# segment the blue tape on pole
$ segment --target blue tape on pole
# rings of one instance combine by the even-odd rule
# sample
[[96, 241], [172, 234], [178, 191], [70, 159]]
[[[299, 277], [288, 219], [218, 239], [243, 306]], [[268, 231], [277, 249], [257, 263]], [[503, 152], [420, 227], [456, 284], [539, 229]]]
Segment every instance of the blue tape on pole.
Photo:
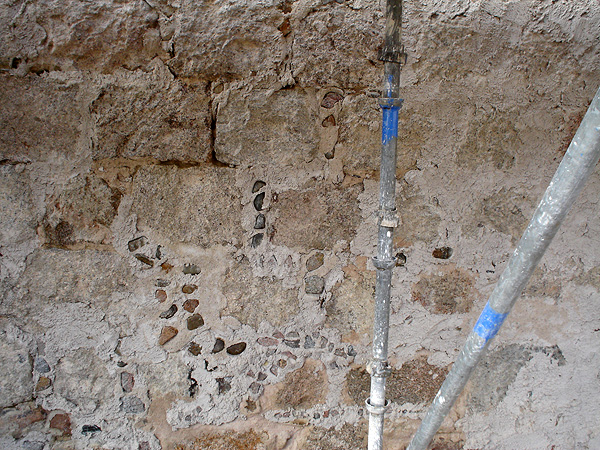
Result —
[[499, 313], [493, 310], [491, 306], [487, 303], [478, 320], [474, 328], [474, 332], [478, 334], [480, 337], [484, 338], [486, 342], [493, 338], [497, 333], [508, 314], [509, 313]]
[[389, 107], [383, 107], [382, 142], [383, 145], [387, 144], [392, 138], [397, 138], [398, 134], [398, 123], [399, 107], [395, 106]]

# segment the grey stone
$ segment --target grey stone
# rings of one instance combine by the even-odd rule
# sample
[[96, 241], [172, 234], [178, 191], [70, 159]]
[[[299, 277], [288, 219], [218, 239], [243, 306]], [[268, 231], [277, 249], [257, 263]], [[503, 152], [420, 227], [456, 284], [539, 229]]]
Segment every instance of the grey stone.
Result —
[[264, 229], [265, 227], [266, 222], [265, 219], [265, 215], [261, 213], [257, 215], [255, 220], [254, 229]]
[[266, 186], [266, 183], [264, 181], [258, 180], [253, 184], [252, 191], [252, 193], [256, 193], [257, 192], [265, 186]]
[[129, 241], [128, 244], [128, 249], [131, 253], [139, 249], [147, 244], [147, 239], [144, 235]]
[[44, 358], [38, 356], [38, 357], [35, 358], [34, 363], [34, 368], [37, 372], [42, 373], [47, 373], [51, 371], [50, 367], [47, 362]]
[[305, 280], [305, 292], [308, 294], [320, 295], [324, 290], [325, 286], [325, 282], [323, 278], [319, 276], [314, 275], [308, 276]]
[[121, 386], [124, 392], [128, 393], [132, 391], [135, 383], [134, 376], [132, 373], [127, 372], [123, 372], [120, 374], [120, 378]]
[[258, 233], [254, 235], [253, 235], [251, 239], [251, 247], [254, 248], [258, 247], [262, 242], [264, 235], [264, 233]]
[[193, 315], [187, 318], [187, 329], [190, 330], [194, 330], [204, 325], [204, 321], [203, 317], [199, 314], [193, 314]]
[[152, 267], [154, 266], [154, 261], [145, 255], [138, 253], [137, 252], [134, 256], [136, 259], [142, 263], [147, 266]]
[[168, 319], [174, 316], [177, 311], [178, 311], [178, 307], [174, 304], [172, 304], [170, 308], [159, 315], [159, 317], [164, 319]]
[[305, 349], [314, 348], [315, 346], [315, 342], [313, 338], [311, 336], [307, 335], [305, 338], [304, 347]]
[[121, 405], [120, 407], [122, 411], [128, 414], [137, 414], [141, 413], [145, 411], [145, 406], [142, 400], [135, 396], [129, 396], [121, 399]]
[[201, 273], [201, 269], [197, 266], [194, 264], [184, 264], [183, 268], [183, 272], [184, 274], [197, 275]]
[[263, 207], [264, 197], [265, 199], [265, 193], [263, 192], [256, 195], [253, 201], [254, 208], [258, 211], [261, 211]]
[[245, 351], [247, 346], [248, 345], [244, 342], [240, 342], [227, 347], [226, 352], [231, 355], [238, 355]]
[[223, 340], [224, 339], [218, 338], [215, 341], [215, 343], [212, 350], [212, 353], [218, 353], [222, 351], [225, 347], [225, 344]]

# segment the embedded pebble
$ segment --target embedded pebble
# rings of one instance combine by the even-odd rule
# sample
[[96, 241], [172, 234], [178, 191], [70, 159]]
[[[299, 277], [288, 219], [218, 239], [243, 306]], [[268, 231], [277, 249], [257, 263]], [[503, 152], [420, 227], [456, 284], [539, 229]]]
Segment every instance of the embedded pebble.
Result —
[[42, 373], [47, 373], [51, 370], [48, 364], [44, 358], [40, 357], [36, 357], [34, 363], [34, 367], [37, 372]]
[[51, 380], [47, 377], [43, 376], [41, 376], [38, 381], [35, 387], [35, 391], [38, 392], [42, 391], [49, 388], [52, 384]]
[[121, 368], [127, 366], [127, 363], [126, 363], [122, 361], [118, 361], [117, 364], [117, 366]]
[[167, 262], [165, 262], [160, 265], [161, 268], [163, 270], [168, 274], [170, 271], [174, 266]]
[[283, 339], [284, 337], [284, 335], [279, 331], [277, 331], [273, 333], [273, 337], [277, 338], [278, 339]]
[[298, 359], [297, 358], [297, 356], [292, 353], [288, 351], [284, 351], [286, 352], [282, 352], [282, 355], [294, 360]]
[[174, 316], [177, 311], [178, 311], [178, 307], [174, 304], [172, 304], [170, 308], [159, 315], [160, 318], [164, 319], [168, 319]]
[[255, 208], [257, 211], [261, 211], [262, 209], [265, 196], [265, 193], [263, 192], [258, 194], [257, 194], [253, 201], [253, 204]]
[[285, 339], [284, 342], [285, 345], [292, 348], [299, 348], [300, 346], [300, 341], [298, 340], [291, 340]]
[[121, 404], [120, 409], [124, 412], [130, 414], [138, 414], [144, 412], [145, 406], [143, 402], [138, 397], [134, 396], [129, 396], [131, 397], [126, 397], [121, 400]]
[[139, 253], [136, 253], [134, 256], [135, 258], [144, 264], [149, 266], [152, 267], [154, 266], [154, 261], [151, 260], [151, 259], [144, 255]]
[[325, 348], [328, 342], [328, 339], [326, 338], [327, 337], [321, 336], [319, 343], [319, 347], [321, 348]]
[[195, 314], [187, 318], [187, 326], [188, 330], [194, 330], [204, 325], [204, 321], [202, 316], [199, 314]]
[[201, 273], [201, 271], [199, 267], [194, 264], [184, 264], [183, 268], [183, 272], [184, 274], [197, 275]]
[[95, 425], [83, 425], [82, 428], [82, 433], [84, 434], [100, 432], [101, 430], [101, 428], [99, 426]]
[[353, 357], [354, 357], [358, 354], [352, 345], [349, 345], [347, 353], [348, 353], [348, 356]]
[[199, 300], [195, 299], [188, 299], [182, 304], [183, 309], [191, 313], [193, 313], [198, 306], [199, 304]]
[[292, 331], [288, 333], [286, 337], [288, 338], [286, 339], [299, 339], [300, 337], [299, 333], [296, 331]]
[[135, 383], [134, 379], [134, 375], [128, 372], [122, 372], [120, 376], [121, 386], [124, 392], [128, 393], [132, 391]]
[[306, 265], [307, 271], [310, 272], [315, 270], [322, 266], [324, 262], [324, 254], [321, 252], [317, 252], [314, 254], [307, 260]]
[[165, 287], [169, 286], [171, 282], [169, 280], [161, 279], [157, 279], [155, 284], [156, 284], [157, 287]]
[[259, 372], [257, 376], [257, 380], [259, 381], [263, 381], [267, 379], [267, 375], [265, 373], [261, 372]]
[[252, 382], [249, 387], [249, 390], [254, 394], [258, 394], [261, 392], [262, 388], [262, 387], [259, 383], [255, 382]]
[[162, 246], [158, 244], [155, 254], [156, 259], [161, 259], [162, 257], [162, 252], [161, 250]]
[[277, 376], [278, 374], [278, 367], [276, 365], [272, 365], [274, 366], [271, 366], [270, 371], [273, 375]]
[[269, 337], [262, 337], [257, 339], [258, 344], [264, 346], [273, 346], [278, 345], [279, 341], [276, 339]]
[[175, 328], [171, 326], [165, 326], [162, 330], [158, 341], [159, 345], [163, 345], [170, 341], [171, 340], [178, 334], [178, 330]]
[[307, 349], [316, 347], [315, 346], [315, 342], [313, 338], [311, 336], [307, 335], [305, 338], [304, 348]]
[[258, 233], [251, 237], [251, 247], [254, 248], [258, 247], [262, 242], [264, 235], [264, 233]]
[[147, 238], [145, 236], [141, 236], [141, 237], [136, 238], [128, 242], [128, 248], [130, 252], [133, 252], [144, 246], [147, 242]]
[[255, 376], [255, 374], [251, 368], [246, 374], [248, 376], [252, 378], [256, 377]]
[[453, 249], [449, 247], [440, 247], [442, 248], [437, 248], [433, 250], [432, 255], [434, 258], [441, 259], [448, 259], [452, 256], [453, 252]]
[[200, 345], [194, 342], [190, 342], [188, 350], [192, 355], [197, 356], [201, 354], [202, 348]]
[[334, 105], [340, 101], [343, 100], [343, 96], [338, 93], [334, 92], [328, 92], [324, 97], [320, 105], [324, 108], [329, 109], [333, 108]]
[[190, 294], [197, 290], [198, 286], [193, 284], [187, 284], [182, 287], [182, 292], [185, 294]]
[[53, 416], [49, 423], [49, 427], [55, 429], [62, 431], [62, 436], [69, 436], [72, 434], [70, 418], [68, 414], [62, 413], [58, 413]]
[[277, 363], [280, 368], [285, 368], [287, 365], [287, 361], [283, 360], [284, 359], [279, 359]]
[[322, 126], [325, 127], [329, 127], [334, 126], [336, 125], [336, 121], [334, 116], [332, 115], [327, 116], [322, 122]]
[[224, 349], [225, 345], [223, 339], [219, 338], [217, 338], [215, 342], [214, 346], [212, 350], [212, 353], [218, 353], [222, 351]]
[[232, 377], [221, 377], [214, 379], [217, 381], [218, 387], [218, 394], [222, 394], [227, 392], [232, 389], [230, 388], [232, 387], [230, 382], [231, 378]]
[[163, 303], [162, 302], [166, 301], [167, 297], [167, 295], [166, 291], [165, 291], [161, 289], [155, 291], [155, 297], [159, 302]]
[[244, 342], [240, 342], [229, 346], [226, 350], [226, 352], [231, 355], [238, 355], [242, 353], [246, 348], [247, 344]]
[[264, 229], [265, 227], [266, 222], [264, 214], [261, 213], [257, 215], [255, 220], [254, 229]]
[[341, 348], [336, 348], [334, 352], [334, 355], [342, 357], [346, 356], [346, 352]]
[[321, 294], [324, 290], [325, 286], [325, 282], [323, 277], [313, 275], [305, 278], [305, 292], [308, 294], [313, 294], [317, 295]]
[[265, 186], [266, 186], [266, 184], [265, 182], [261, 180], [256, 180], [252, 188], [252, 193], [256, 193], [257, 192]]

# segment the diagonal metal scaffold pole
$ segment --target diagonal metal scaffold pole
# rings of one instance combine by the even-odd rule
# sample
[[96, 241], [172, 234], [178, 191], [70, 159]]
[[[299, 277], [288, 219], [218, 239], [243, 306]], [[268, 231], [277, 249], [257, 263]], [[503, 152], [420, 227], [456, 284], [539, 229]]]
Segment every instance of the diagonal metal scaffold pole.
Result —
[[466, 384], [472, 372], [488, 348], [491, 339], [495, 336], [517, 300], [574, 202], [598, 162], [600, 155], [600, 88], [596, 93], [566, 153], [540, 203], [473, 329], [467, 338], [466, 343], [436, 396], [407, 450], [426, 450], [443, 421]]
[[379, 59], [384, 62], [384, 83], [380, 104], [383, 116], [382, 131], [382, 144], [380, 173], [379, 220], [377, 255], [372, 261], [377, 270], [376, 278], [375, 307], [373, 341], [373, 359], [368, 366], [371, 377], [371, 387], [370, 396], [366, 401], [366, 406], [369, 413], [369, 427], [368, 450], [382, 450], [384, 416], [388, 403], [385, 399], [385, 390], [386, 380], [390, 373], [390, 367], [388, 361], [388, 342], [390, 297], [392, 270], [396, 262], [393, 256], [393, 232], [398, 223], [395, 204], [396, 164], [396, 151], [398, 131], [398, 116], [402, 101], [399, 97], [400, 74], [405, 55], [400, 39], [402, 12], [402, 0], [387, 0], [386, 13], [385, 38], [384, 44], [379, 54]]

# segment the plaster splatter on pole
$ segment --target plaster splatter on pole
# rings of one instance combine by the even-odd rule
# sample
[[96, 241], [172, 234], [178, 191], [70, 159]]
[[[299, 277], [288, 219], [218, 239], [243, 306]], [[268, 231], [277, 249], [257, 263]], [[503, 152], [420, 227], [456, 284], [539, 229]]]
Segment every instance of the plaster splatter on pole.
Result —
[[566, 215], [595, 167], [600, 157], [600, 88], [591, 103], [585, 116], [563, 159], [530, 222], [473, 329], [467, 338], [465, 345], [440, 389], [407, 450], [426, 450], [437, 431], [467, 382], [472, 372], [485, 353], [491, 340], [497, 333], [528, 282], [534, 270], [554, 237]]
[[391, 370], [387, 359], [389, 323], [390, 297], [392, 270], [396, 262], [393, 256], [393, 232], [398, 223], [395, 206], [396, 162], [396, 153], [398, 130], [398, 116], [402, 101], [399, 97], [400, 74], [405, 55], [400, 39], [402, 12], [402, 0], [388, 0], [386, 10], [385, 42], [379, 54], [379, 59], [384, 62], [384, 79], [382, 95], [380, 102], [383, 116], [382, 135], [381, 167], [380, 171], [379, 222], [377, 254], [373, 261], [377, 270], [376, 279], [375, 306], [373, 342], [373, 359], [368, 366], [371, 377], [371, 387], [370, 396], [365, 402], [370, 415], [368, 445], [369, 450], [382, 450], [384, 416], [388, 403], [385, 399], [385, 384]]

